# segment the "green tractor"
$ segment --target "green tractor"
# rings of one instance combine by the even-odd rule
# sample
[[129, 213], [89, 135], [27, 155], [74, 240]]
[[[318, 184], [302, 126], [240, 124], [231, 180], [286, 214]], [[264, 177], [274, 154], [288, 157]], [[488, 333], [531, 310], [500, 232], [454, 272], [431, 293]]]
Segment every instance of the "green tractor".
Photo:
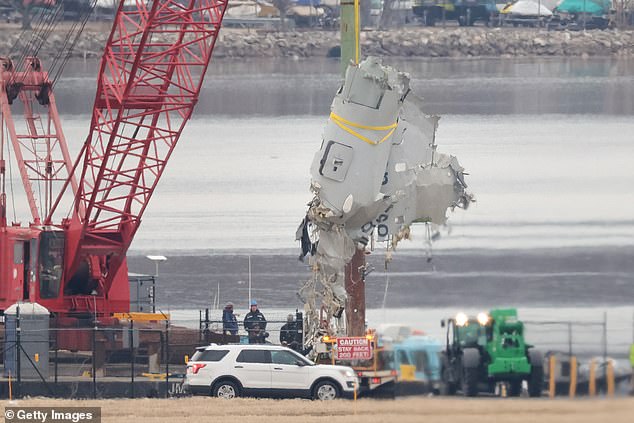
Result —
[[476, 317], [470, 317], [460, 312], [455, 318], [441, 321], [441, 326], [447, 328], [446, 347], [441, 356], [441, 394], [454, 395], [458, 389], [466, 396], [476, 396], [481, 392], [494, 393], [498, 382], [504, 382], [509, 396], [519, 396], [522, 389], [522, 382], [527, 380], [529, 397], [539, 397], [542, 393], [544, 372], [542, 354], [531, 345], [525, 344], [523, 323], [517, 319], [517, 311], [512, 309], [491, 310], [489, 314], [481, 313]]

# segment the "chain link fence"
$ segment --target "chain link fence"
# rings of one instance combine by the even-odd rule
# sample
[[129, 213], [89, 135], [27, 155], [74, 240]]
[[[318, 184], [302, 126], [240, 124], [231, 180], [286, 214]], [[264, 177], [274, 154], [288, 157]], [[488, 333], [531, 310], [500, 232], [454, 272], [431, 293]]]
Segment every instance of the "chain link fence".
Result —
[[[192, 356], [197, 347], [214, 343], [250, 343], [243, 321], [238, 320], [238, 332], [235, 336], [223, 330], [223, 322], [215, 317], [215, 312], [201, 311], [199, 321], [172, 321], [159, 319], [154, 321], [114, 320], [107, 322], [89, 322], [76, 320], [72, 326], [68, 320], [60, 321], [51, 320], [57, 327], [37, 327], [27, 325], [26, 319], [19, 320], [13, 325], [6, 321], [3, 334], [0, 397], [44, 396], [70, 398], [145, 397], [167, 397], [183, 395], [182, 384], [185, 375], [187, 358]], [[292, 322], [291, 329], [298, 344], [290, 346], [300, 350], [303, 338], [301, 313], [277, 313], [268, 317], [266, 326], [258, 342], [281, 344], [282, 327], [290, 321], [289, 316], [301, 323]]]
[[[4, 398], [27, 396], [44, 396], [72, 398], [143, 397], [167, 397], [183, 395], [182, 384], [186, 369], [186, 357], [190, 357], [198, 347], [212, 343], [249, 343], [249, 338], [244, 326], [244, 315], [238, 315], [238, 335], [232, 335], [223, 330], [222, 312], [217, 310], [202, 310], [197, 319], [165, 320], [148, 321], [112, 320], [107, 322], [77, 321], [73, 325], [66, 321], [52, 321], [54, 327], [29, 326], [25, 320], [12, 323], [5, 319], [1, 366], [0, 396]], [[527, 339], [547, 356], [554, 354], [562, 361], [562, 377], [566, 370], [566, 357], [577, 356], [581, 370], [593, 357], [600, 364], [613, 359], [622, 365], [615, 370], [617, 378], [623, 379], [631, 373], [628, 356], [631, 343], [621, 337], [610, 339], [610, 333], [634, 330], [634, 321], [609, 321], [605, 317], [594, 320], [580, 321], [525, 321]], [[301, 313], [277, 311], [267, 313], [266, 335], [262, 341], [274, 344], [281, 344], [282, 327], [292, 318], [294, 339], [302, 340]]]

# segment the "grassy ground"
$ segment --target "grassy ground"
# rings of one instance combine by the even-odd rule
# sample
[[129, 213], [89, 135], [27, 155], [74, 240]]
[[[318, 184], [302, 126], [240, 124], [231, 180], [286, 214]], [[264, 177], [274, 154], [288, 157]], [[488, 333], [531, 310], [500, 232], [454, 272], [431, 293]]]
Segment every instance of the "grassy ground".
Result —
[[505, 422], [557, 423], [634, 422], [634, 398], [606, 399], [553, 400], [507, 399], [494, 398], [484, 399], [429, 398], [423, 397], [392, 400], [360, 400], [356, 402], [342, 400], [329, 403], [303, 400], [265, 400], [247, 399], [225, 400], [196, 397], [168, 400], [157, 399], [80, 401], [41, 399], [25, 399], [11, 403], [3, 400], [2, 407], [11, 406], [102, 407], [102, 422], [132, 422], [136, 423], [155, 422], [265, 422], [322, 423], [331, 418], [333, 422], [394, 423], [425, 422], [478, 423]]

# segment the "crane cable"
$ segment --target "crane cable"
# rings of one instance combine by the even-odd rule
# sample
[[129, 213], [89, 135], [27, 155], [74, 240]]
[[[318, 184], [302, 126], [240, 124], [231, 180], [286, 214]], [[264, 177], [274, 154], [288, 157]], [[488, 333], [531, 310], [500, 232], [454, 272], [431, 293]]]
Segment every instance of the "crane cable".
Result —
[[22, 63], [25, 58], [29, 56], [36, 56], [48, 35], [50, 35], [50, 31], [56, 26], [59, 15], [62, 10], [62, 6], [60, 2], [50, 13], [42, 12], [40, 21], [36, 25], [30, 36], [24, 46], [20, 46], [20, 54], [19, 63]]
[[[23, 43], [22, 41], [27, 39], [27, 32], [31, 32], [33, 29], [27, 29], [23, 28], [20, 33], [20, 34], [16, 40], [11, 46], [9, 51], [8, 56], [12, 56], [15, 52], [24, 50]], [[40, 26], [43, 20], [46, 15], [45, 13], [39, 13], [37, 17], [37, 21], [34, 25], [36, 28]]]
[[74, 22], [69, 31], [66, 32], [66, 36], [62, 47], [58, 51], [49, 69], [49, 75], [54, 75], [51, 81], [51, 85], [54, 85], [61, 75], [65, 66], [70, 58], [74, 48], [78, 41], [80, 36], [83, 32], [88, 20], [92, 14], [97, 4], [97, 0], [90, 0], [88, 8], [82, 10], [83, 14], [80, 15], [80, 19]]
[[33, 51], [29, 53], [36, 58], [40, 51], [51, 34], [59, 24], [60, 20], [61, 22], [60, 16], [63, 20], [63, 9], [61, 1], [53, 10], [53, 12], [48, 14], [47, 19], [43, 22], [42, 26], [31, 40], [33, 45]]
[[[13, 74], [9, 84], [21, 83], [26, 79], [29, 72], [33, 70], [32, 66], [27, 66], [25, 62], [26, 57], [36, 57], [49, 36], [59, 23], [60, 17], [63, 17], [63, 5], [61, 1], [57, 3], [52, 11], [48, 9], [42, 9], [33, 31], [27, 42], [21, 46], [21, 55], [17, 65], [23, 67], [22, 77], [20, 81], [16, 81], [16, 73]], [[40, 174], [40, 164], [36, 140], [32, 138], [31, 147], [36, 158], [35, 167]], [[42, 187], [40, 183], [37, 183], [37, 188], [39, 207], [42, 211]], [[23, 30], [21, 35], [17, 42], [11, 47], [11, 53], [16, 50], [20, 40], [26, 38], [26, 30]], [[11, 180], [12, 201], [15, 215], [15, 201], [13, 191], [13, 185]], [[33, 104], [33, 98], [29, 96], [25, 99], [31, 103], [30, 109], [34, 111]], [[36, 133], [31, 133], [31, 129], [28, 124], [27, 127], [32, 136], [36, 136]], [[40, 125], [43, 133], [43, 125], [40, 118]], [[32, 125], [37, 125], [34, 120]]]
[[[51, 34], [63, 19], [63, 1], [58, 1], [54, 9], [48, 13], [44, 12], [40, 13], [38, 21], [28, 41], [23, 47], [19, 41], [24, 39], [27, 30], [23, 30], [20, 36], [11, 48], [10, 54], [16, 51], [19, 45], [22, 53], [17, 63], [23, 64], [26, 57], [37, 57], [40, 51]], [[49, 75], [55, 73], [50, 85], [53, 85], [58, 80], [79, 38], [85, 27], [89, 18], [97, 4], [97, 0], [90, 0], [89, 7], [81, 9], [80, 18], [72, 24], [71, 28], [67, 31], [62, 46], [57, 52], [49, 69]], [[23, 80], [31, 69], [27, 66], [23, 75]]]
[[[53, 9], [44, 9], [39, 13], [30, 36], [27, 38], [27, 29], [22, 30], [19, 37], [10, 49], [9, 56], [18, 51], [22, 52], [17, 62], [17, 66], [23, 66], [23, 72], [20, 81], [16, 81], [16, 73], [14, 72], [8, 84], [22, 83], [33, 69], [31, 66], [26, 66], [25, 61], [26, 57], [37, 57], [37, 56], [52, 32], [56, 29], [63, 18], [63, 1], [58, 1]], [[97, 0], [90, 0], [89, 7], [81, 9], [79, 20], [75, 21], [66, 33], [62, 46], [55, 55], [49, 70], [49, 78], [51, 88], [59, 78], [72, 53], [73, 49], [85, 27], [89, 18], [97, 4]], [[42, 198], [41, 187], [38, 182], [38, 199], [42, 211]], [[11, 178], [11, 187], [14, 216], [14, 221], [16, 216], [12, 182]], [[37, 150], [36, 145], [32, 145], [33, 151]], [[39, 168], [39, 159], [35, 166]], [[54, 75], [51, 80], [50, 75]], [[40, 120], [40, 125], [44, 124]]]
[[[51, 13], [42, 13], [42, 18], [35, 27], [29, 39], [21, 49], [21, 54], [17, 62], [18, 67], [19, 65], [25, 66], [24, 60], [28, 57], [36, 57], [47, 39], [48, 39], [51, 33], [59, 23], [59, 16], [63, 9], [62, 2], [58, 2]], [[19, 83], [23, 82], [31, 68], [27, 66], [22, 75], [22, 79]], [[9, 83], [16, 83], [15, 79], [16, 73], [14, 73]]]
[[7, 149], [9, 169], [9, 182], [11, 194], [11, 198], [13, 214], [13, 222], [15, 222], [17, 217], [17, 215], [15, 205], [15, 198], [13, 186], [12, 168], [11, 149], [8, 143], [7, 145]]

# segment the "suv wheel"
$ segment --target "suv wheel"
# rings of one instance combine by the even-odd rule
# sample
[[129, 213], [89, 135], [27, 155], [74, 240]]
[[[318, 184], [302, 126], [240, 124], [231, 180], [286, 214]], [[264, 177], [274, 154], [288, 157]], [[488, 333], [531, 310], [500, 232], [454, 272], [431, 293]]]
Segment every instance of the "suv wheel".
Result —
[[222, 381], [215, 384], [212, 393], [214, 397], [229, 399], [235, 398], [239, 396], [239, 389], [235, 383], [231, 381]]
[[333, 400], [339, 397], [339, 391], [335, 383], [328, 381], [321, 381], [315, 386], [313, 395], [314, 399], [321, 400]]

